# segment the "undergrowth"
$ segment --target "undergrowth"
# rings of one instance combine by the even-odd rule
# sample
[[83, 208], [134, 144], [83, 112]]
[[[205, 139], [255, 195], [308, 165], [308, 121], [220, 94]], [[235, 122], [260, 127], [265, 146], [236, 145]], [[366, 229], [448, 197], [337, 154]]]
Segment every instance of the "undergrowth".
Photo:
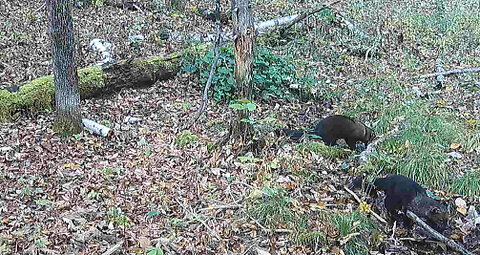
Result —
[[359, 255], [368, 254], [369, 248], [369, 239], [371, 231], [376, 227], [371, 219], [357, 212], [341, 214], [340, 213], [332, 215], [333, 223], [337, 228], [339, 232], [340, 239], [349, 238], [350, 236], [354, 236], [346, 244], [343, 248], [343, 251], [348, 255]]
[[[289, 86], [304, 78], [297, 75], [296, 66], [292, 58], [277, 55], [267, 48], [258, 47], [254, 63], [254, 74], [253, 78], [254, 88], [254, 94], [259, 96], [255, 99], [262, 99], [267, 100], [271, 98], [279, 98], [292, 99], [294, 96], [290, 90]], [[213, 89], [213, 97], [216, 102], [225, 101], [229, 101], [235, 99], [236, 87], [234, 75], [234, 70], [235, 62], [233, 48], [230, 46], [220, 48], [220, 57], [217, 66], [217, 70], [212, 83]], [[208, 78], [210, 67], [214, 57], [213, 51], [209, 51], [206, 55], [183, 60], [184, 64], [184, 71], [195, 72], [199, 77], [202, 84], [205, 84]], [[313, 82], [311, 76], [309, 76], [310, 82]]]

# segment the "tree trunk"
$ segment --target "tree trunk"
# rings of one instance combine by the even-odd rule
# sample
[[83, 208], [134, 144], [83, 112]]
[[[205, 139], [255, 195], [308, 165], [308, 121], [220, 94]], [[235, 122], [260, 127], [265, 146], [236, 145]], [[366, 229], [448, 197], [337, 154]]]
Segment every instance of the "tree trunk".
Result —
[[54, 54], [54, 74], [56, 114], [55, 119], [54, 130], [64, 136], [68, 136], [78, 133], [82, 131], [82, 127], [80, 105], [80, 99], [78, 77], [74, 62], [74, 53], [75, 49], [74, 45], [73, 20], [71, 14], [72, 6], [69, 0], [47, 0], [48, 11], [49, 15], [49, 27], [53, 42]]
[[[232, 10], [233, 32], [235, 56], [235, 72], [236, 86], [239, 100], [247, 100], [251, 101], [253, 98], [253, 64], [255, 40], [255, 32], [254, 21], [251, 13], [249, 0], [232, 0]], [[238, 120], [233, 131], [234, 136], [241, 135], [248, 137], [252, 130], [250, 124], [240, 120], [250, 117], [248, 111], [244, 110], [239, 112]]]

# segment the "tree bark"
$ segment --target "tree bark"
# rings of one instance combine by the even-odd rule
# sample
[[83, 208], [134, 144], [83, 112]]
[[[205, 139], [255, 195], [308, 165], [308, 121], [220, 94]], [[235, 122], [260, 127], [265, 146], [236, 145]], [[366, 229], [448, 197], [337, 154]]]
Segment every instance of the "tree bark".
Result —
[[74, 54], [75, 48], [73, 28], [73, 20], [71, 15], [72, 5], [69, 0], [47, 0], [48, 11], [49, 15], [49, 28], [53, 42], [54, 56], [54, 70], [55, 98], [56, 112], [54, 128], [57, 132], [64, 136], [68, 136], [78, 133], [82, 131], [82, 127], [80, 105], [80, 98], [78, 78], [74, 60]]
[[[233, 31], [235, 58], [235, 72], [236, 86], [239, 100], [246, 100], [251, 101], [253, 98], [253, 65], [255, 42], [255, 30], [254, 21], [251, 13], [249, 0], [234, 0], [232, 3], [232, 11]], [[239, 134], [247, 137], [251, 132], [251, 125], [240, 120], [250, 117], [248, 111], [244, 110], [239, 112], [238, 120], [233, 131], [234, 136]]]

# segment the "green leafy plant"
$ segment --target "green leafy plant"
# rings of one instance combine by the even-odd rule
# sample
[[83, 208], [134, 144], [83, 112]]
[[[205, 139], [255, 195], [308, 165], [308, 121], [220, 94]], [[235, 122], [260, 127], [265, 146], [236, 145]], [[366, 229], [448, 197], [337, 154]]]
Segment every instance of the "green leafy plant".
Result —
[[193, 142], [198, 141], [198, 137], [195, 135], [190, 133], [190, 131], [186, 130], [177, 136], [176, 140], [176, 144], [179, 146], [183, 147]]
[[120, 208], [112, 207], [109, 210], [108, 217], [109, 215], [109, 220], [117, 225], [122, 226], [128, 227], [129, 226], [132, 224], [128, 216], [124, 215], [124, 214]]
[[262, 194], [261, 198], [254, 200], [252, 205], [248, 211], [251, 216], [256, 218], [260, 223], [266, 226], [271, 228], [275, 228], [276, 224], [283, 223], [293, 222], [296, 216], [295, 212], [290, 208], [290, 203], [292, 199], [288, 197], [286, 191], [279, 189], [275, 189], [264, 187], [262, 190]]
[[[244, 111], [253, 112], [256, 108], [256, 104], [248, 100], [237, 100], [237, 102], [230, 105], [230, 107], [238, 111]], [[244, 122], [248, 123], [251, 125], [255, 124], [255, 120], [250, 116], [250, 117], [242, 119], [241, 121]]]
[[[254, 63], [254, 72], [253, 81], [256, 92], [264, 99], [268, 99], [272, 97], [283, 98], [288, 98], [290, 94], [288, 92], [289, 84], [292, 83], [296, 74], [296, 67], [292, 59], [281, 56], [275, 54], [267, 48], [259, 48]], [[228, 101], [234, 98], [236, 90], [236, 86], [234, 76], [234, 70], [235, 64], [233, 47], [224, 47], [220, 49], [220, 57], [217, 68], [217, 71], [213, 81], [214, 87], [213, 96], [216, 102], [224, 100]], [[183, 69], [184, 71], [197, 73], [202, 83], [206, 83], [209, 75], [209, 70], [214, 58], [213, 50], [204, 55], [204, 56], [185, 62]]]
[[158, 247], [148, 247], [147, 250], [147, 255], [164, 255], [164, 253], [162, 249]]
[[461, 194], [466, 195], [473, 197], [478, 196], [480, 195], [480, 170], [478, 169], [474, 169], [459, 178], [454, 180], [450, 188], [450, 191]]
[[42, 200], [37, 200], [35, 201], [37, 205], [41, 205], [45, 206], [49, 205], [53, 205], [54, 203], [53, 201], [41, 199]]

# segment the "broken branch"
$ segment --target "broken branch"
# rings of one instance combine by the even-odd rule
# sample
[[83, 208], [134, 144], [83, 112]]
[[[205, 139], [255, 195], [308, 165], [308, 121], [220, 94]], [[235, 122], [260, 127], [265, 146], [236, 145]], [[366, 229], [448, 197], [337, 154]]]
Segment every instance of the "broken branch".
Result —
[[109, 128], [105, 126], [95, 122], [89, 119], [82, 119], [82, 122], [85, 127], [86, 128], [91, 131], [95, 134], [99, 135], [103, 137], [107, 137], [111, 135], [113, 131]]
[[217, 64], [219, 57], [219, 49], [221, 42], [221, 34], [220, 11], [220, 0], [215, 0], [215, 9], [216, 7], [215, 14], [216, 18], [215, 19], [215, 23], [216, 37], [214, 49], [214, 59], [211, 66], [209, 76], [206, 84], [203, 91], [202, 96], [202, 101], [197, 113], [195, 117], [191, 122], [186, 129], [189, 129], [200, 117], [207, 109], [208, 97], [208, 91], [210, 87], [214, 77]]
[[303, 20], [309, 16], [310, 16], [323, 10], [331, 7], [336, 4], [340, 3], [342, 1], [338, 0], [340, 1], [336, 1], [330, 4], [326, 4], [321, 7], [316, 9], [309, 12], [306, 12], [297, 16], [296, 18], [292, 20], [290, 24], [288, 25], [283, 29], [282, 28], [282, 33], [283, 33], [297, 23]]
[[456, 69], [448, 71], [443, 72], [439, 72], [428, 74], [417, 76], [413, 78], [426, 78], [433, 77], [441, 75], [448, 76], [448, 75], [466, 73], [475, 73], [480, 72], [480, 68], [471, 68], [467, 69]]
[[447, 238], [432, 228], [422, 220], [415, 214], [409, 210], [407, 210], [407, 216], [425, 229], [431, 236], [440, 241], [444, 243], [449, 247], [465, 255], [473, 255], [473, 253], [471, 253], [463, 247], [452, 240], [448, 238]]
[[[360, 198], [351, 190], [348, 187], [344, 186], [344, 189], [353, 196], [356, 201], [360, 204], [362, 202]], [[384, 219], [376, 213], [374, 211], [370, 210], [370, 212], [375, 218], [384, 224], [386, 224], [387, 223], [385, 219]]]

